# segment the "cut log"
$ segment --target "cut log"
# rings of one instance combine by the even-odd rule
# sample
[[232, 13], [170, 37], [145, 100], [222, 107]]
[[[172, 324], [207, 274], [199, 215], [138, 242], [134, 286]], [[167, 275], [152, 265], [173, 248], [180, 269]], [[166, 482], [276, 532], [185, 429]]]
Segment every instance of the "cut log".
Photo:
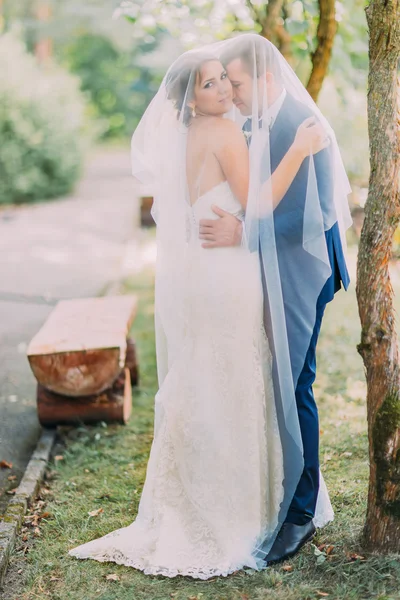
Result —
[[112, 387], [100, 394], [73, 398], [55, 393], [38, 384], [37, 389], [37, 405], [39, 422], [44, 426], [50, 427], [62, 424], [93, 423], [103, 421], [108, 423], [117, 422], [125, 424], [131, 415], [132, 397], [130, 375], [129, 368], [124, 368]]
[[30, 343], [27, 352], [31, 368], [39, 384], [48, 390], [65, 396], [78, 397], [98, 394], [110, 388], [125, 364], [127, 347], [127, 336], [136, 313], [137, 300], [135, 295], [91, 298], [67, 300], [59, 302], [43, 326]]
[[140, 219], [142, 227], [150, 227], [155, 225], [154, 219], [151, 214], [151, 210], [153, 203], [153, 196], [140, 196]]
[[139, 370], [137, 358], [136, 347], [135, 343], [133, 339], [128, 337], [127, 340], [126, 356], [125, 367], [129, 369], [130, 373], [131, 383], [132, 386], [137, 386], [139, 382]]

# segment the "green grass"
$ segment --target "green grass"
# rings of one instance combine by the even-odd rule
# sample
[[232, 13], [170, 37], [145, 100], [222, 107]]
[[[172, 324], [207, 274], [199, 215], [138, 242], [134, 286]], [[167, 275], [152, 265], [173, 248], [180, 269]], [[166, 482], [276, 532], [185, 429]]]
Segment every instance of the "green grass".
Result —
[[[156, 370], [153, 331], [153, 280], [151, 272], [144, 272], [127, 282], [126, 291], [136, 291], [140, 298], [140, 309], [133, 331], [138, 346], [141, 371], [141, 388], [134, 393], [133, 416], [127, 426], [82, 427], [62, 430], [62, 443], [56, 452], [64, 456], [54, 464], [49, 492], [41, 491], [47, 506], [38, 508], [51, 514], [40, 525], [41, 537], [34, 537], [31, 529], [26, 534], [31, 541], [20, 541], [9, 578], [16, 593], [7, 586], [7, 600], [33, 600], [49, 598], [53, 600], [188, 600], [308, 600], [325, 597], [337, 600], [369, 599], [392, 600], [400, 597], [400, 563], [397, 557], [382, 557], [365, 554], [358, 544], [365, 514], [368, 473], [364, 376], [362, 362], [355, 349], [360, 335], [354, 290], [338, 294], [336, 300], [327, 309], [318, 350], [318, 382], [315, 388], [321, 417], [321, 464], [336, 513], [336, 520], [318, 533], [314, 546], [309, 545], [289, 563], [291, 571], [278, 566], [254, 574], [240, 572], [229, 577], [200, 582], [184, 577], [169, 579], [146, 576], [131, 568], [92, 561], [79, 561], [67, 556], [68, 549], [130, 523], [135, 516], [145, 475], [146, 464], [152, 438], [153, 416], [153, 400], [156, 389]], [[331, 554], [315, 550], [323, 544], [334, 546]], [[104, 510], [98, 517], [89, 517], [88, 512], [100, 508]], [[105, 580], [107, 574], [117, 574], [119, 581]], [[26, 544], [30, 552], [24, 554]]]

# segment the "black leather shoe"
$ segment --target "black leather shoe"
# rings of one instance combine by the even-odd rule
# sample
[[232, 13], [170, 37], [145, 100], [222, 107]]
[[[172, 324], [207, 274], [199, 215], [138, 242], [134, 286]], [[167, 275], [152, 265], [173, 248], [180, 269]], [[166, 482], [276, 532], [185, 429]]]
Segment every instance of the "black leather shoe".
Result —
[[312, 520], [304, 525], [300, 525], [284, 522], [278, 534], [270, 551], [265, 559], [267, 566], [281, 562], [295, 555], [306, 543], [312, 539], [316, 531], [313, 521]]

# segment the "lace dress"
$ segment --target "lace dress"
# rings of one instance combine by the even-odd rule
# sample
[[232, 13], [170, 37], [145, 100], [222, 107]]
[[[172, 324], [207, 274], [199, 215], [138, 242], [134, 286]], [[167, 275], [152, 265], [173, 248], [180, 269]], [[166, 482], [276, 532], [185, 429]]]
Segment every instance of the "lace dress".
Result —
[[[263, 296], [258, 256], [242, 248], [223, 248], [207, 251], [201, 247], [196, 228], [200, 218], [214, 218], [210, 205], [215, 204], [234, 214], [240, 213], [240, 206], [225, 181], [199, 198], [192, 208], [192, 238], [186, 276], [188, 283], [185, 307], [186, 315], [183, 347], [174, 361], [155, 398], [155, 430], [144, 487], [136, 520], [130, 525], [71, 550], [70, 556], [113, 562], [137, 568], [147, 574], [171, 577], [185, 575], [200, 579], [227, 575], [245, 566], [257, 568], [253, 553], [260, 533], [275, 530], [282, 495], [283, 466], [282, 451], [274, 403], [271, 373], [271, 356], [263, 325]], [[325, 487], [324, 499], [319, 502], [320, 525], [330, 519], [330, 504]]]

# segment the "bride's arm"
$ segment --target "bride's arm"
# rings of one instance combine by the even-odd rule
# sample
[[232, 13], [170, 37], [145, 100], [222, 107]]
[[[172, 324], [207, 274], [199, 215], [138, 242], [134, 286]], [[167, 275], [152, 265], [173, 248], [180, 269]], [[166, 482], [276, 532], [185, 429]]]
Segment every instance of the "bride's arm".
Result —
[[287, 192], [298, 172], [305, 158], [311, 154], [315, 154], [325, 148], [329, 145], [329, 140], [321, 124], [316, 123], [315, 117], [310, 117], [304, 121], [298, 128], [294, 141], [275, 170], [272, 175], [263, 185], [263, 192], [267, 194], [272, 190], [272, 208], [275, 209]]
[[215, 130], [215, 142], [214, 153], [234, 195], [239, 201], [244, 209], [246, 210], [249, 184], [249, 153], [244, 135], [237, 124], [229, 120], [220, 120]]
[[[312, 116], [301, 124], [297, 131], [295, 140], [287, 153], [272, 175], [265, 183], [264, 191], [268, 194], [270, 184], [272, 184], [274, 210], [286, 193], [294, 179], [305, 157], [309, 155], [312, 150], [313, 155], [326, 147], [330, 143], [325, 139], [326, 135], [321, 125], [307, 126], [315, 120]], [[220, 136], [218, 131], [215, 132], [217, 141], [215, 154], [232, 189], [244, 208], [246, 208], [248, 191], [249, 179], [248, 150], [243, 135], [235, 123], [227, 120], [223, 122], [224, 134]], [[219, 219], [204, 219], [200, 221], [199, 237], [203, 240], [203, 248], [213, 248], [240, 245], [242, 237], [242, 223], [234, 216], [214, 206], [213, 210]]]
[[[329, 141], [323, 128], [313, 116], [304, 121], [298, 128], [294, 141], [272, 175], [263, 185], [263, 192], [267, 194], [272, 190], [273, 210], [277, 206], [285, 195], [296, 176], [305, 158], [311, 154], [315, 154], [328, 146]], [[215, 155], [228, 182], [234, 194], [246, 210], [249, 182], [249, 155], [247, 145], [243, 133], [234, 122], [222, 119], [215, 131], [216, 139]]]

